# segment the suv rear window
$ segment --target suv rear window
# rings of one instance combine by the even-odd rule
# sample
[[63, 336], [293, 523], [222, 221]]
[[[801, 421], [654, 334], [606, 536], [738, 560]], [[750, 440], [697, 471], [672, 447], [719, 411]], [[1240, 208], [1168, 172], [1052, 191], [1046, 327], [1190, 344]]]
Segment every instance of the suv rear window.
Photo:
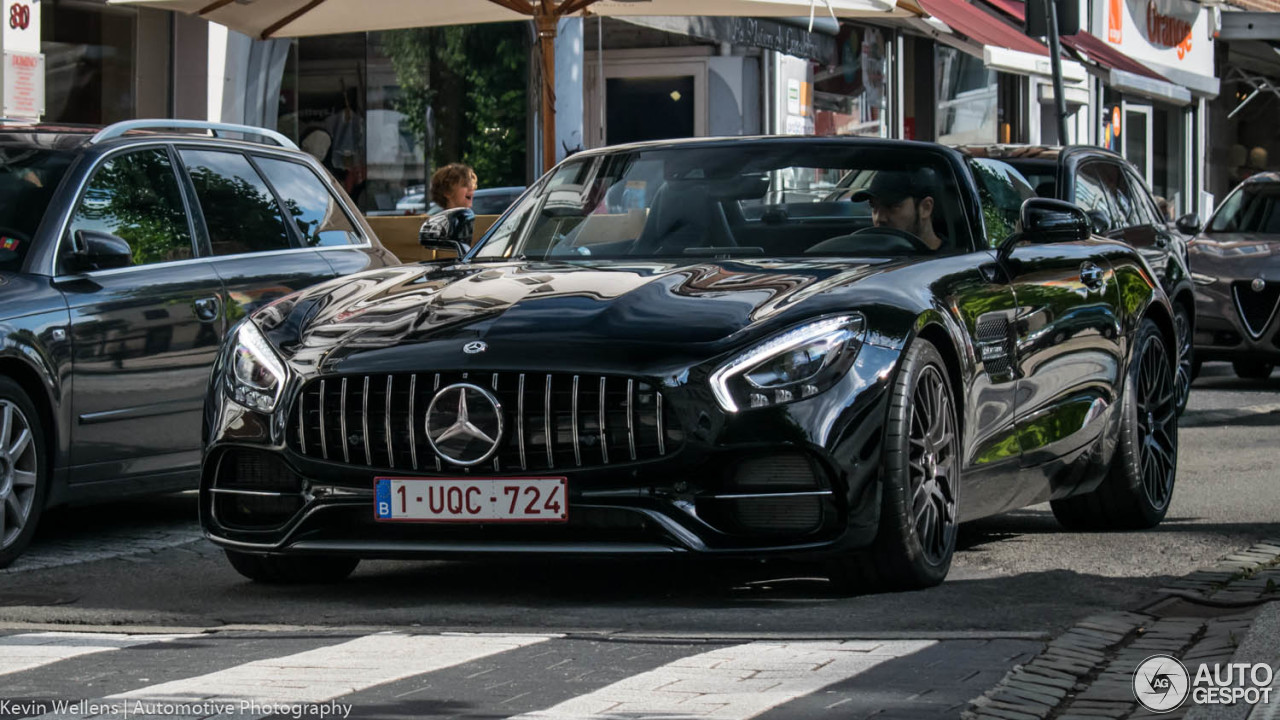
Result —
[[74, 159], [74, 155], [70, 153], [25, 147], [0, 147], [0, 253], [0, 271], [20, 271], [40, 222], [66, 170]]

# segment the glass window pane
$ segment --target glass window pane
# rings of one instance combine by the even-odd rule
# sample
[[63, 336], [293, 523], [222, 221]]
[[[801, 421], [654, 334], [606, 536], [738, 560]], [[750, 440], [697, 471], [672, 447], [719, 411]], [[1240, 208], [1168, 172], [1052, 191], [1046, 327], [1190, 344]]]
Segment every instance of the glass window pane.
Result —
[[79, 203], [69, 227], [71, 233], [82, 231], [108, 233], [128, 242], [132, 250], [134, 265], [141, 265], [187, 259], [194, 256], [189, 227], [176, 176], [167, 153], [161, 149], [150, 149], [117, 156], [104, 163], [95, 173]]
[[995, 248], [1017, 228], [1021, 218], [1021, 207], [1024, 200], [1036, 197], [1035, 191], [1015, 169], [1001, 161], [983, 158], [976, 158], [970, 161], [978, 185], [989, 246]]
[[997, 141], [997, 109], [998, 87], [996, 72], [983, 67], [982, 60], [950, 47], [937, 47], [936, 55], [937, 96], [939, 100], [936, 117], [938, 142], [946, 144], [992, 143]]
[[214, 256], [287, 249], [290, 243], [283, 216], [268, 187], [242, 154], [230, 152], [195, 150], [181, 150], [180, 155], [189, 172], [200, 201]]
[[1089, 165], [1082, 167], [1076, 178], [1074, 203], [1086, 211], [1094, 221], [1095, 227], [1110, 230], [1117, 227], [1107, 195], [1109, 193], [1095, 173], [1095, 166]]
[[76, 156], [68, 152], [31, 149], [20, 145], [0, 148], [0, 196], [5, 199], [0, 205], [0, 271], [17, 271], [21, 269], [42, 218], [67, 168]]
[[304, 244], [312, 246], [344, 245], [359, 242], [360, 238], [341, 205], [310, 168], [298, 163], [276, 159], [257, 157], [256, 162], [285, 204], [301, 234]]

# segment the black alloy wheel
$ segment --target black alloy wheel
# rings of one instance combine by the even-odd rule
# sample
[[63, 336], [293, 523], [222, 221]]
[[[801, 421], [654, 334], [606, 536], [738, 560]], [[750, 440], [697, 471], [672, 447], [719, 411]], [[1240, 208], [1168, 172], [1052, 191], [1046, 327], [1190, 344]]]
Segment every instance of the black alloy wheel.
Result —
[[1146, 318], [1140, 326], [1135, 339], [1135, 350], [1127, 371], [1124, 394], [1121, 404], [1118, 443], [1107, 475], [1095, 489], [1086, 493], [1050, 501], [1055, 517], [1068, 529], [1091, 530], [1151, 528], [1160, 523], [1168, 512], [1176, 479], [1178, 436], [1176, 367], [1160, 330], [1152, 320]]
[[1177, 412], [1179, 416], [1184, 412], [1188, 402], [1192, 382], [1198, 373], [1194, 359], [1194, 352], [1191, 320], [1188, 311], [1178, 305], [1175, 309], [1174, 321], [1177, 338], [1178, 360], [1176, 377], [1177, 403]]
[[0, 377], [0, 568], [6, 567], [19, 557], [30, 542], [42, 511], [47, 488], [43, 434], [36, 409], [21, 387], [8, 378]]
[[926, 559], [933, 564], [949, 562], [958, 525], [957, 506], [958, 455], [956, 448], [955, 416], [946, 379], [937, 366], [927, 365], [922, 370], [918, 379], [911, 408], [909, 470], [912, 499], [912, 513], [917, 539]]
[[1173, 372], [1164, 344], [1158, 336], [1147, 337], [1142, 353], [1139, 370], [1139, 391], [1137, 407], [1138, 430], [1141, 438], [1141, 459], [1142, 485], [1150, 506], [1163, 514], [1171, 500], [1174, 481], [1176, 477], [1177, 441], [1178, 384]]
[[827, 571], [838, 589], [849, 592], [921, 589], [941, 584], [948, 573], [956, 545], [959, 522], [960, 446], [956, 403], [941, 354], [932, 343], [918, 338], [904, 353], [892, 389], [885, 430], [885, 450], [879, 525], [876, 538], [868, 549], [830, 560]]

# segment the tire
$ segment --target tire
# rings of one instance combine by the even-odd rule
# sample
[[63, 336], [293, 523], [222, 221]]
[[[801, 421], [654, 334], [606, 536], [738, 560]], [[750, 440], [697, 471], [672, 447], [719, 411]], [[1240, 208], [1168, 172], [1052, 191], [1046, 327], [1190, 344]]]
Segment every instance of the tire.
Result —
[[1194, 352], [1191, 314], [1182, 305], [1175, 305], [1174, 322], [1177, 337], [1178, 361], [1176, 379], [1177, 397], [1177, 413], [1180, 417], [1187, 407], [1192, 382], [1198, 374], [1198, 366], [1194, 358]]
[[27, 394], [17, 383], [8, 378], [0, 377], [0, 568], [7, 567], [25, 551], [35, 533], [48, 494], [50, 478], [44, 433], [36, 407]]
[[1265, 380], [1269, 378], [1274, 368], [1273, 364], [1260, 361], [1254, 361], [1242, 360], [1232, 362], [1232, 366], [1235, 373], [1240, 379], [1257, 380]]
[[312, 584], [335, 583], [343, 580], [351, 574], [359, 563], [359, 558], [331, 556], [268, 556], [251, 554], [230, 550], [224, 550], [229, 562], [238, 573], [253, 581], [268, 584]]
[[868, 550], [829, 561], [828, 574], [839, 589], [854, 592], [921, 589], [942, 583], [949, 571], [956, 544], [959, 514], [960, 448], [956, 405], [942, 356], [931, 342], [918, 338], [906, 352], [891, 392], [885, 435], [885, 456], [882, 477], [881, 514], [876, 538]]
[[1175, 366], [1169, 357], [1161, 331], [1151, 319], [1145, 319], [1135, 338], [1135, 352], [1126, 376], [1118, 447], [1107, 476], [1099, 487], [1088, 493], [1052, 501], [1051, 506], [1056, 518], [1068, 529], [1089, 530], [1143, 529], [1153, 527], [1163, 521], [1171, 502], [1176, 476], [1177, 454], [1177, 426]]

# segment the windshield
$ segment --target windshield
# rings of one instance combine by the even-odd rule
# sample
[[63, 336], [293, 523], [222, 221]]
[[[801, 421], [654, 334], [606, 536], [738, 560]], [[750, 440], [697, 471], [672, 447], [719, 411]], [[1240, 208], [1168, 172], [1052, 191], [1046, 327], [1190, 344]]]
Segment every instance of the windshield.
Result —
[[843, 144], [744, 141], [740, 144], [709, 147], [680, 147], [621, 152], [568, 160], [523, 199], [495, 226], [472, 256], [472, 260], [578, 258], [626, 259], [756, 255], [778, 257], [810, 255], [859, 257], [929, 255], [970, 249], [970, 228], [959, 206], [956, 180], [945, 155], [930, 149]]
[[17, 271], [21, 269], [39, 224], [62, 177], [74, 156], [69, 153], [18, 146], [0, 147], [0, 252], [0, 271]]
[[1280, 184], [1268, 183], [1245, 184], [1231, 194], [1218, 209], [1206, 230], [1210, 233], [1239, 233], [1280, 234], [1280, 213], [1277, 206], [1280, 199]]

